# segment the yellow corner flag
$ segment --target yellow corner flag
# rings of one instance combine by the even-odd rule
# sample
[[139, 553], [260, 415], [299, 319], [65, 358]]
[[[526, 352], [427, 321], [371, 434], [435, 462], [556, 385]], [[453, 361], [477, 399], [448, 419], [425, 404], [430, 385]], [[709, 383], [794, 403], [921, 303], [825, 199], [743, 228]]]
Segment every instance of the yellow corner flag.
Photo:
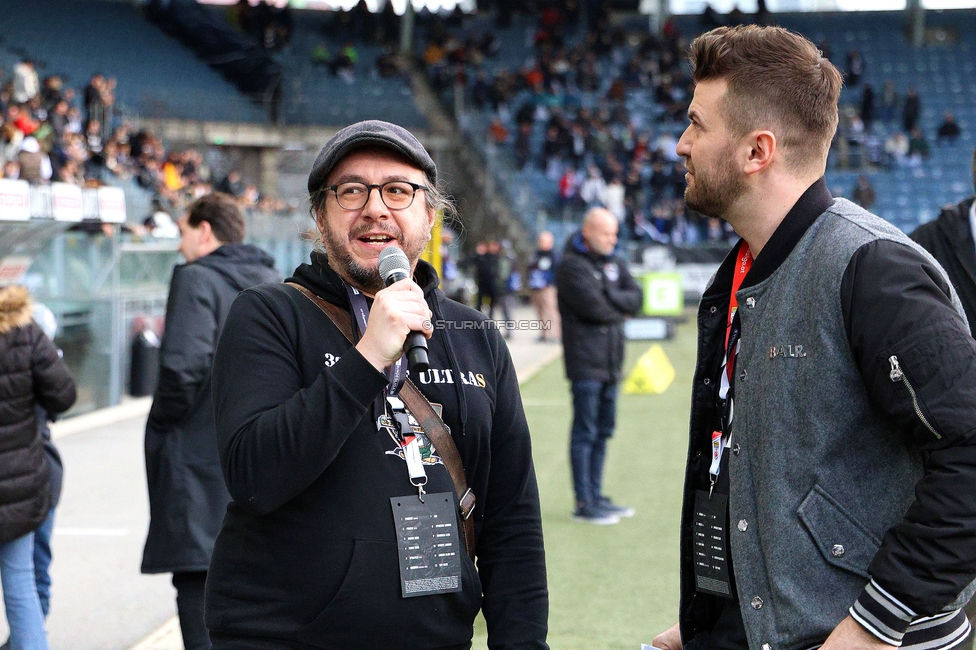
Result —
[[654, 344], [639, 358], [636, 365], [624, 383], [624, 392], [628, 394], [660, 394], [666, 391], [675, 378], [675, 371], [665, 352], [659, 344]]

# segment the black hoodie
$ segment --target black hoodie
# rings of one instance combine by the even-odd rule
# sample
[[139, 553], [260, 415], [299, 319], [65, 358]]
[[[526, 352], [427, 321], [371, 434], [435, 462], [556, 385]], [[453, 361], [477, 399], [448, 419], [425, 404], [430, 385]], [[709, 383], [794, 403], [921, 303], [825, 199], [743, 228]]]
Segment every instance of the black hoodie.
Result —
[[[421, 261], [415, 275], [435, 316], [435, 332], [429, 343], [431, 370], [412, 378], [430, 401], [441, 405], [478, 503], [474, 512], [478, 567], [462, 556], [462, 592], [402, 599], [390, 497], [415, 494], [393, 439], [377, 431], [373, 406], [388, 381], [357, 352], [318, 307], [296, 289], [283, 285], [259, 287], [243, 292], [232, 308], [214, 362], [214, 400], [220, 458], [232, 498], [216, 545], [207, 585], [207, 623], [213, 633], [214, 648], [468, 648], [477, 611], [484, 609], [492, 648], [546, 648], [548, 604], [539, 502], [528, 433], [512, 361], [496, 329], [475, 329], [487, 321], [480, 313], [445, 298], [432, 268]], [[345, 288], [322, 254], [313, 254], [311, 264], [301, 265], [292, 279], [333, 303], [349, 308]], [[429, 493], [454, 491], [447, 470], [440, 464], [427, 467]]]

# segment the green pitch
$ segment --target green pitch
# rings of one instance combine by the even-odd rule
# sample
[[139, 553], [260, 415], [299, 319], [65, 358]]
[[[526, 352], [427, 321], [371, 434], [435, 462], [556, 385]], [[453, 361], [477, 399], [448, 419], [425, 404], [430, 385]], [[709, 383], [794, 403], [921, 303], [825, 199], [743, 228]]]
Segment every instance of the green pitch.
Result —
[[[636, 507], [637, 515], [614, 526], [596, 526], [571, 520], [573, 503], [568, 454], [568, 438], [572, 411], [569, 389], [561, 359], [546, 368], [522, 386], [523, 401], [533, 440], [535, 464], [541, 495], [550, 595], [549, 643], [553, 650], [639, 649], [641, 643], [650, 643], [654, 635], [676, 622], [678, 594], [678, 528], [689, 415], [690, 389], [694, 366], [696, 338], [694, 316], [678, 328], [675, 339], [660, 343], [677, 371], [675, 381], [663, 395], [619, 395], [617, 429], [608, 449], [604, 491], [619, 503]], [[646, 342], [628, 343], [626, 373], [650, 344]], [[485, 623], [479, 616], [473, 648], [487, 648]]]

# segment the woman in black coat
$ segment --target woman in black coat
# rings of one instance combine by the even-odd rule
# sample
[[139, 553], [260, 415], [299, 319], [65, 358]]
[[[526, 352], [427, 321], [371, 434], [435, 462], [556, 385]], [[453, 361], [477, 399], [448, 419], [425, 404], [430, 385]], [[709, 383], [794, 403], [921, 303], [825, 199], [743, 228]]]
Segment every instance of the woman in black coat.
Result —
[[52, 415], [64, 412], [75, 402], [76, 393], [74, 381], [52, 342], [33, 320], [29, 293], [21, 286], [0, 287], [0, 572], [12, 647], [33, 650], [48, 649], [41, 607], [34, 578], [33, 557], [33, 533], [46, 519], [50, 505], [49, 468], [35, 414], [35, 406], [39, 405]]

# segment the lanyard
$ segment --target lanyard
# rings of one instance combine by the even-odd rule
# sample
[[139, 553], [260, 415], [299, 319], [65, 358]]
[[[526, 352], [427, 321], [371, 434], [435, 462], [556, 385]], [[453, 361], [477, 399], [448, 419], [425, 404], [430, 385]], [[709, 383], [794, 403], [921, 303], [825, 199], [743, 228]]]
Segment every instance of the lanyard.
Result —
[[[344, 282], [345, 288], [356, 320], [359, 336], [362, 337], [367, 327], [369, 316], [369, 307], [362, 293]], [[406, 380], [406, 361], [402, 355], [386, 372], [389, 383], [385, 390], [387, 396], [393, 396], [398, 394]]]
[[721, 404], [722, 418], [721, 429], [712, 432], [712, 460], [709, 470], [711, 486], [709, 496], [717, 481], [720, 473], [722, 456], [731, 439], [731, 426], [734, 410], [734, 372], [740, 343], [741, 325], [736, 294], [752, 266], [753, 259], [747, 243], [743, 240], [739, 250], [733, 275], [728, 314], [726, 322], [725, 351], [722, 364], [719, 397]]
[[[394, 413], [387, 398], [397, 396], [406, 381], [406, 360], [402, 355], [386, 372], [388, 383], [384, 390], [384, 397], [380, 399], [383, 405], [378, 407], [378, 413], [384, 413], [394, 422], [399, 432], [398, 441], [403, 451], [411, 484], [418, 488], [419, 498], [423, 503], [424, 485], [428, 482], [420, 450], [420, 441], [416, 435], [409, 420], [409, 415], [406, 411]], [[369, 314], [369, 307], [362, 293], [344, 282], [345, 287], [355, 318], [359, 336], [362, 337], [368, 324]]]

